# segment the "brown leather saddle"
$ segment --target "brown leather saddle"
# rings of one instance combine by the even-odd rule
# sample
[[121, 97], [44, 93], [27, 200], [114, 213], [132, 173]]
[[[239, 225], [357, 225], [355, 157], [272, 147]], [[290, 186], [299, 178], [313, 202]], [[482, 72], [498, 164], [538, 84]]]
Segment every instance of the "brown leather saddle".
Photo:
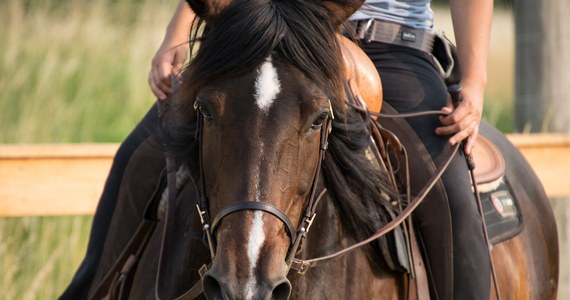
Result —
[[475, 174], [478, 185], [491, 185], [501, 179], [505, 174], [505, 161], [501, 153], [498, 149], [489, 139], [484, 136], [479, 136], [477, 140], [477, 144], [472, 153], [476, 165]]
[[379, 112], [382, 106], [382, 90], [381, 79], [376, 68], [372, 62], [360, 47], [350, 40], [343, 36], [338, 36], [339, 42], [340, 43], [345, 67], [344, 70], [345, 77], [353, 94], [358, 98], [364, 100], [367, 108], [371, 111]]

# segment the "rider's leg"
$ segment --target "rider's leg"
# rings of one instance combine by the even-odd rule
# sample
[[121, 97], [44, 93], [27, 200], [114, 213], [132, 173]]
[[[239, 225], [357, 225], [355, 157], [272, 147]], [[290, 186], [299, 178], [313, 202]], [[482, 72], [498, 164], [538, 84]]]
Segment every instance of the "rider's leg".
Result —
[[96, 210], [93, 220], [86, 254], [80, 266], [76, 272], [70, 284], [59, 298], [61, 299], [86, 299], [98, 266], [102, 254], [105, 241], [117, 203], [117, 199], [119, 192], [125, 169], [132, 155], [139, 146], [151, 135], [150, 130], [157, 117], [157, 109], [154, 105], [137, 126], [123, 142], [115, 155], [111, 169], [106, 181], [105, 186]]
[[[490, 294], [490, 261], [482, 230], [482, 224], [471, 188], [467, 167], [462, 154], [458, 154], [454, 159], [442, 178], [447, 191], [452, 218], [454, 270], [454, 299], [488, 299]], [[384, 101], [400, 112], [415, 112], [429, 110], [438, 110], [446, 105], [448, 95], [443, 81], [434, 66], [432, 57], [428, 54], [417, 50], [404, 47], [377, 43], [364, 43], [364, 49], [378, 68], [382, 78]], [[447, 138], [435, 135], [435, 128], [441, 126], [437, 116], [413, 118], [407, 119], [426, 147], [433, 159], [437, 158], [442, 151], [447, 142]]]
[[[453, 299], [488, 299], [490, 295], [490, 259], [482, 228], [482, 222], [472, 190], [464, 155], [458, 152], [442, 177], [449, 202], [452, 223], [453, 241], [454, 286]], [[426, 132], [419, 135], [434, 160], [437, 158], [437, 154], [447, 141], [434, 135], [430, 135]], [[428, 126], [420, 119], [409, 122], [417, 132], [435, 130], [435, 126]]]

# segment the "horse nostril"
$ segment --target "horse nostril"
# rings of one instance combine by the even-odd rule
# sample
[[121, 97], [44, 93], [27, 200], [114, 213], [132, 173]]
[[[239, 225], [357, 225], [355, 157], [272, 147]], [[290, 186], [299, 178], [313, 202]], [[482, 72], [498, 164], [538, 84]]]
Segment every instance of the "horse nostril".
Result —
[[218, 281], [212, 276], [207, 274], [204, 275], [202, 284], [204, 293], [207, 299], [212, 300], [220, 300], [224, 299], [223, 296], [222, 287]]
[[291, 285], [289, 281], [290, 280], [285, 279], [284, 280], [276, 285], [273, 289], [272, 294], [272, 298], [270, 299], [277, 300], [284, 300], [289, 299], [291, 291]]
[[[202, 284], [204, 295], [208, 300], [244, 299], [251, 299], [250, 290], [244, 287], [233, 290], [223, 280], [222, 277], [216, 276], [216, 274], [209, 271], [204, 276], [202, 280]], [[275, 281], [272, 286], [270, 281], [266, 284], [262, 284], [256, 288], [253, 295], [253, 299], [287, 300], [290, 296], [292, 288], [290, 282], [285, 278]], [[240, 292], [248, 294], [248, 296], [240, 293]]]

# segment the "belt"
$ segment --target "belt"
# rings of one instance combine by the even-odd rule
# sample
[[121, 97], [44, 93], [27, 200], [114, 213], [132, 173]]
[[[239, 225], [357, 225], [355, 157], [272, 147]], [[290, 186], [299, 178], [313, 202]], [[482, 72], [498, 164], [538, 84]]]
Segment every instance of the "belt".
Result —
[[423, 51], [427, 53], [431, 53], [433, 48], [435, 33], [426, 30], [414, 28], [394, 23], [372, 19], [365, 20], [349, 21], [356, 33], [356, 37], [367, 42], [375, 41], [390, 44], [405, 46]]

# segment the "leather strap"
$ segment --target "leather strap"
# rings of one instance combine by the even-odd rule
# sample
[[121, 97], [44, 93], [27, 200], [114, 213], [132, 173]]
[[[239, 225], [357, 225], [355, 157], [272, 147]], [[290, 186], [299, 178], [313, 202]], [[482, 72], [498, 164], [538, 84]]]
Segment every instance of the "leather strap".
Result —
[[242, 201], [226, 207], [219, 212], [213, 219], [211, 226], [213, 233], [221, 219], [232, 213], [239, 211], [246, 210], [257, 210], [264, 211], [273, 215], [282, 221], [286, 226], [289, 236], [293, 242], [296, 238], [296, 232], [293, 225], [288, 216], [275, 206], [271, 204], [263, 202], [249, 201]]
[[[489, 239], [484, 213], [480, 196], [478, 189], [477, 179], [475, 175], [475, 170], [476, 166], [472, 154], [466, 154], [465, 157], [466, 161], [469, 171], [472, 183], [475, 199], [477, 205], [481, 220], [482, 224], [482, 229], [487, 246], [490, 262], [490, 266], [492, 278], [494, 286], [494, 290], [496, 295], [496, 300], [501, 300], [497, 278], [492, 255], [492, 245]], [[451, 96], [453, 104], [457, 107], [462, 100], [461, 87], [461, 83], [456, 84], [448, 87], [448, 91]], [[459, 144], [463, 147], [465, 146], [464, 141]]]
[[125, 281], [131, 277], [133, 271], [140, 258], [140, 255], [146, 246], [156, 226], [156, 222], [144, 219], [139, 226], [137, 230], [113, 266], [99, 285], [88, 299], [99, 299], [103, 298], [108, 299], [120, 299], [121, 291], [116, 291], [113, 287], [122, 289], [127, 283]]
[[492, 243], [490, 242], [485, 219], [484, 214], [481, 198], [478, 189], [478, 185], [476, 177], [474, 170], [475, 168], [475, 164], [472, 155], [466, 155], [465, 158], [470, 171], [470, 174], [474, 191], [474, 194], [479, 213], [481, 217], [483, 234], [488, 247], [488, 249], [490, 260], [490, 266], [491, 272], [494, 288], [495, 295], [497, 300], [501, 300], [499, 288], [498, 281], [492, 255]]
[[203, 292], [202, 278], [199, 279], [193, 286], [192, 288], [183, 294], [176, 298], [174, 299], [177, 300], [192, 300], [198, 298]]
[[412, 226], [411, 216], [408, 220], [408, 232], [410, 241], [411, 263], [412, 263], [414, 272], [410, 275], [413, 277], [409, 284], [414, 286], [410, 291], [409, 295], [410, 299], [425, 300], [430, 300], [430, 295], [428, 278], [426, 269], [419, 246], [418, 241], [416, 237], [414, 228]]
[[430, 31], [410, 27], [395, 23], [372, 19], [365, 20], [351, 21], [351, 23], [355, 31], [358, 38], [367, 42], [373, 41], [413, 48], [427, 53], [431, 53], [434, 45], [435, 33]]
[[155, 287], [155, 295], [156, 299], [164, 299], [160, 294], [163, 289], [161, 285], [164, 274], [166, 272], [163, 259], [171, 252], [170, 245], [167, 241], [171, 238], [177, 201], [176, 176], [176, 164], [175, 159], [172, 154], [167, 152], [166, 155], [167, 179], [167, 196], [165, 200], [166, 213], [165, 214], [161, 245], [159, 255], [159, 259]]

